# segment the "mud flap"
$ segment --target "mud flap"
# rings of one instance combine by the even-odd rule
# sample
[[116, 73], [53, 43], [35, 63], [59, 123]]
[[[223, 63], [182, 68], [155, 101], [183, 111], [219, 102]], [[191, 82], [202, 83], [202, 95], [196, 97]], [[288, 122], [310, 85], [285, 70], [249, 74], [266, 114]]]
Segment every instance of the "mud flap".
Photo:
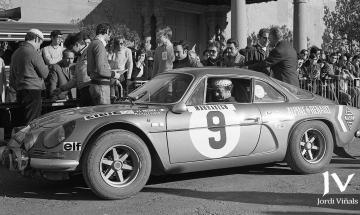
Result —
[[357, 159], [354, 157], [350, 154], [342, 147], [335, 147], [334, 149], [334, 153], [339, 156], [345, 158]]

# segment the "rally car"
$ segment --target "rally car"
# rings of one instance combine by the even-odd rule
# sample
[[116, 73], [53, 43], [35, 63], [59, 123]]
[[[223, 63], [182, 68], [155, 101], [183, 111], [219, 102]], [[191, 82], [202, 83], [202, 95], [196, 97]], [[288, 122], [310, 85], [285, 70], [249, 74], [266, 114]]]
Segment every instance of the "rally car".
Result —
[[[321, 172], [329, 163], [333, 153], [342, 152], [345, 145], [353, 143], [359, 136], [360, 113], [358, 109], [348, 106], [338, 105], [334, 102], [253, 71], [233, 68], [214, 68], [191, 68], [174, 70], [160, 74], [130, 94], [126, 100], [117, 104], [67, 109], [46, 114], [35, 120], [14, 135], [6, 147], [0, 150], [3, 164], [9, 168], [27, 174], [35, 172], [47, 179], [62, 179], [69, 175], [82, 173], [86, 182], [95, 194], [104, 199], [119, 199], [126, 198], [137, 193], [145, 186], [150, 174], [160, 174], [181, 173], [285, 161], [296, 172], [306, 174]], [[229, 101], [214, 101], [213, 80], [228, 79], [232, 82], [231, 94], [233, 99]]]

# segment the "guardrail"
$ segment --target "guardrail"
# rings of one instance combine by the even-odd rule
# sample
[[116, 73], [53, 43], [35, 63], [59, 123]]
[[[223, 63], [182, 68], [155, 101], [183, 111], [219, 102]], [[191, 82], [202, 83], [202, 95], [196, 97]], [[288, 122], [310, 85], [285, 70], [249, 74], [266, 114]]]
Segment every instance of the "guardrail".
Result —
[[304, 79], [300, 79], [300, 87], [311, 92], [334, 101], [340, 104], [346, 105], [350, 105], [355, 107], [360, 108], [360, 78], [354, 78], [353, 80], [339, 79], [330, 79], [318, 80]]

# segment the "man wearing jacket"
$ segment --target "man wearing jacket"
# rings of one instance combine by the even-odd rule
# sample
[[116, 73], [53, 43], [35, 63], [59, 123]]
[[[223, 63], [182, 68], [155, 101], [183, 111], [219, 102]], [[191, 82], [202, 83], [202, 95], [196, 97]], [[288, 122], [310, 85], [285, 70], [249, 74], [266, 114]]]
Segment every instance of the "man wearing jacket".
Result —
[[93, 101], [93, 105], [109, 104], [111, 103], [110, 96], [110, 78], [118, 79], [121, 74], [111, 71], [107, 56], [107, 52], [105, 48], [110, 39], [110, 26], [107, 24], [99, 24], [96, 28], [96, 36], [94, 40], [90, 44], [87, 50], [87, 72], [91, 79], [90, 92]]
[[48, 89], [51, 100], [63, 99], [68, 100], [68, 99], [72, 99], [72, 95], [70, 91], [65, 91], [58, 94], [54, 93], [55, 89], [61, 86], [67, 84], [72, 78], [73, 80], [74, 69], [74, 65], [72, 65], [74, 60], [74, 53], [67, 49], [62, 53], [63, 57], [61, 61], [59, 63], [55, 64], [49, 66], [49, 71], [50, 69], [48, 80], [49, 85]]
[[78, 55], [75, 67], [75, 71], [71, 80], [64, 85], [62, 85], [57, 89], [55, 90], [57, 94], [75, 87], [77, 88], [77, 96], [76, 96], [80, 106], [92, 106], [92, 101], [89, 90], [90, 82], [91, 80], [87, 73], [87, 50], [88, 46], [86, 41], [88, 36], [82, 32], [78, 33], [74, 34], [69, 34], [64, 43], [65, 47]]
[[[269, 42], [269, 30], [265, 28], [261, 29], [258, 34], [258, 43], [252, 46], [248, 49], [247, 48], [244, 54], [245, 58], [245, 66], [254, 64], [263, 61], [268, 57], [269, 53], [269, 46], [268, 48]], [[270, 73], [269, 71], [264, 68], [258, 68], [254, 67], [253, 70], [264, 73], [269, 75]]]
[[43, 59], [38, 51], [44, 39], [44, 37], [41, 31], [37, 29], [30, 29], [28, 33], [26, 34], [24, 43], [20, 44], [20, 46], [14, 53], [11, 60], [10, 85], [12, 87], [16, 90], [17, 96], [17, 102], [21, 104], [24, 108], [25, 120], [28, 123], [41, 115], [42, 105], [41, 91], [46, 88], [43, 80], [47, 78], [49, 72], [48, 68], [45, 64]]
[[182, 41], [176, 42], [174, 44], [174, 48], [175, 60], [173, 64], [173, 68], [176, 69], [176, 68], [193, 67], [203, 67], [203, 66], [200, 61], [196, 59], [196, 53], [189, 53], [193, 51], [189, 50], [189, 45], [185, 42], [181, 40]]
[[279, 80], [293, 85], [299, 87], [299, 84], [297, 68], [297, 55], [296, 50], [292, 47], [290, 43], [284, 40], [283, 41], [283, 36], [281, 31], [279, 27], [271, 27], [269, 34], [270, 46], [274, 46], [275, 48], [271, 50], [268, 57], [263, 61], [257, 64], [252, 64], [254, 65], [249, 66], [249, 69], [258, 68], [263, 68], [270, 67], [272, 71], [272, 76]]

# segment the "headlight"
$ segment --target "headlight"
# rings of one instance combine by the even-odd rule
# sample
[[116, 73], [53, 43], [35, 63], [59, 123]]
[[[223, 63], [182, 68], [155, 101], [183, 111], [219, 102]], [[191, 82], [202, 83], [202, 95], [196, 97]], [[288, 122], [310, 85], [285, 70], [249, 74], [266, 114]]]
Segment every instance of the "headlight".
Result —
[[75, 127], [75, 123], [74, 120], [63, 125], [61, 125], [53, 129], [48, 130], [50, 131], [45, 131], [43, 145], [47, 148], [53, 148], [57, 146], [64, 140], [71, 135]]
[[24, 146], [26, 151], [28, 151], [34, 144], [36, 140], [36, 139], [32, 133], [33, 132], [29, 132], [27, 133], [26, 134], [24, 140]]

